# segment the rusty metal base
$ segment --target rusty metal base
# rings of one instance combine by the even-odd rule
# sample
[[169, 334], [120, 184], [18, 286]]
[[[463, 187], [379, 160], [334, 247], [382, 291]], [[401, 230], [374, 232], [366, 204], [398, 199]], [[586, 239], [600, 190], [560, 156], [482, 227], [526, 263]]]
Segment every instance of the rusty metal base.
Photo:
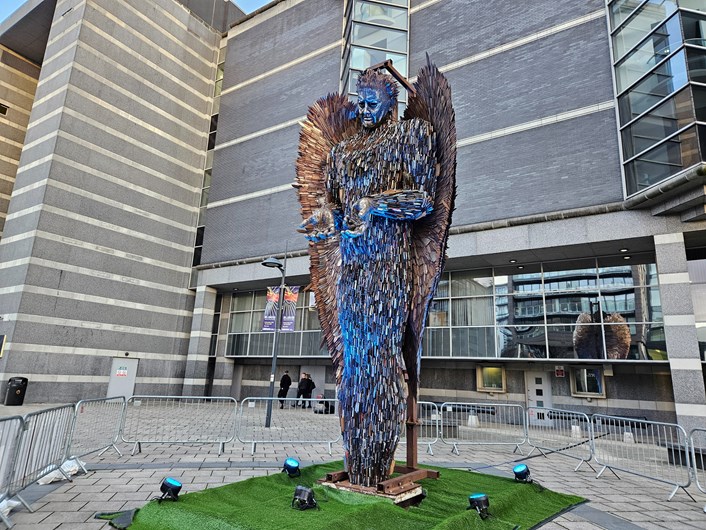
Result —
[[404, 507], [420, 503], [426, 496], [421, 486], [414, 481], [426, 478], [439, 478], [439, 472], [425, 469], [412, 469], [401, 466], [397, 466], [395, 471], [401, 474], [382, 482], [378, 483], [376, 487], [369, 487], [351, 484], [348, 479], [348, 472], [342, 471], [327, 474], [325, 479], [318, 480], [321, 485], [337, 489], [386, 498], [398, 505]]

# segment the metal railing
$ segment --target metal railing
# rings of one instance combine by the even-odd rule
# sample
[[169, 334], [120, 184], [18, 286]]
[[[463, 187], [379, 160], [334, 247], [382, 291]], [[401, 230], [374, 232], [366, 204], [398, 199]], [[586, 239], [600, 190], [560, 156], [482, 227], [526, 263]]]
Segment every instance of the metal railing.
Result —
[[[240, 402], [236, 433], [239, 442], [251, 444], [251, 454], [255, 454], [257, 443], [280, 444], [327, 444], [329, 454], [332, 454], [332, 444], [340, 439], [340, 424], [337, 409], [338, 403], [336, 399], [312, 399], [312, 409], [296, 407], [297, 398], [286, 398], [248, 397]], [[273, 400], [270, 427], [265, 426], [267, 403]], [[318, 409], [322, 413], [315, 413]]]
[[459, 455], [458, 445], [507, 445], [514, 446], [513, 453], [518, 451], [523, 454], [520, 447], [527, 439], [525, 408], [517, 404], [445, 402], [441, 406], [441, 417], [440, 436], [443, 443], [453, 445], [452, 453]]
[[706, 494], [706, 429], [702, 428], [691, 429], [689, 436], [689, 445], [691, 456], [690, 463], [693, 471], [694, 481], [701, 492]]
[[123, 456], [116, 445], [120, 436], [120, 431], [126, 403], [125, 398], [121, 396], [110, 398], [83, 400], [78, 402], [75, 406], [75, 421], [68, 452], [68, 459], [75, 459], [84, 472], [88, 472], [79, 458], [98, 451], [100, 456], [111, 447], [119, 456]]
[[527, 407], [527, 442], [532, 448], [527, 457], [531, 456], [535, 449], [545, 456], [550, 453], [554, 453], [580, 460], [574, 471], [577, 471], [584, 462], [595, 471], [589, 462], [592, 458], [593, 452], [593, 435], [591, 422], [586, 414], [558, 409], [542, 407]]
[[[419, 423], [418, 434], [418, 442], [419, 446], [423, 445], [427, 445], [426, 453], [433, 456], [433, 452], [432, 445], [436, 443], [439, 439], [441, 420], [439, 409], [436, 403], [430, 402], [418, 401], [418, 419]], [[400, 444], [406, 444], [406, 429], [402, 427], [400, 440]]]
[[131, 396], [126, 404], [121, 437], [123, 442], [133, 444], [132, 455], [140, 451], [143, 443], [175, 444], [218, 444], [218, 452], [219, 456], [223, 453], [225, 444], [235, 440], [235, 427], [237, 408], [237, 401], [230, 397]]
[[[13, 496], [17, 493], [10, 488], [10, 483], [17, 452], [19, 448], [19, 443], [24, 427], [24, 419], [19, 416], [11, 416], [0, 419], [0, 502]], [[10, 520], [0, 510], [0, 520], [10, 529], [13, 525]]]
[[594, 438], [594, 459], [602, 468], [595, 478], [600, 478], [607, 468], [617, 476], [616, 470], [622, 471], [646, 478], [675, 486], [667, 500], [671, 500], [679, 488], [685, 489], [691, 483], [688, 438], [683, 428], [677, 424], [656, 422], [638, 419], [596, 414], [592, 415]]
[[59, 471], [68, 481], [72, 480], [61, 468], [66, 458], [68, 446], [73, 428], [74, 422], [74, 408], [71, 404], [28, 414], [24, 416], [24, 423], [14, 461], [11, 465], [11, 470], [8, 488], [8, 496], [16, 496], [29, 511], [33, 511], [29, 505], [23, 500], [19, 493], [31, 484], [52, 472]]

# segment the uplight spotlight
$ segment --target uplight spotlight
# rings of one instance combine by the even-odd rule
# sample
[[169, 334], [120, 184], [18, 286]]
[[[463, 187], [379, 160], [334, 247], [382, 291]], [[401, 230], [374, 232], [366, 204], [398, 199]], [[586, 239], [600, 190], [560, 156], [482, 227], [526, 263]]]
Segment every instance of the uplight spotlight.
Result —
[[483, 493], [472, 493], [468, 498], [469, 502], [469, 506], [466, 510], [475, 509], [481, 518], [482, 519], [486, 519], [489, 515], [488, 509], [489, 507], [489, 500], [487, 495]]
[[300, 466], [299, 462], [293, 458], [287, 458], [284, 463], [283, 467], [282, 472], [286, 472], [289, 477], [296, 477], [301, 475]]
[[178, 495], [182, 488], [182, 483], [181, 483], [173, 478], [167, 476], [162, 482], [160, 488], [162, 495], [158, 500], [160, 503], [162, 500], [169, 499], [174, 501], [178, 501]]
[[530, 475], [530, 470], [526, 464], [518, 464], [513, 468], [513, 472], [515, 477], [515, 480], [520, 482], [531, 483], [532, 479]]

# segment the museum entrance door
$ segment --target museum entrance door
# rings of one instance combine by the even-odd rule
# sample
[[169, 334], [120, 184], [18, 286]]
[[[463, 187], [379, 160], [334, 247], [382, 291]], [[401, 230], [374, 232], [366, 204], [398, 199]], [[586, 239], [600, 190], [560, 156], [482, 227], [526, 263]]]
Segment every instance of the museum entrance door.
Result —
[[532, 407], [537, 407], [552, 408], [551, 372], [535, 371], [525, 371], [526, 404], [529, 412], [528, 415], [530, 425], [545, 426], [552, 426], [553, 422], [544, 411], [535, 411]]

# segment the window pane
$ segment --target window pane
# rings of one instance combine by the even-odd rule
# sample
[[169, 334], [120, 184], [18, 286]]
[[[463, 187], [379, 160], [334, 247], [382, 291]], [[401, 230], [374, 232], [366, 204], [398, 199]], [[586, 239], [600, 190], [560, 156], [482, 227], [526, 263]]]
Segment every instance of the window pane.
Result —
[[706, 360], [706, 323], [697, 323], [696, 327], [697, 335], [698, 342], [702, 360]]
[[456, 328], [452, 329], [453, 344], [452, 357], [480, 357], [487, 358], [496, 356], [495, 341], [495, 331], [493, 327], [486, 327], [482, 328]]
[[[701, 162], [700, 146], [696, 127], [693, 127], [633, 160], [625, 166], [626, 176], [626, 183], [628, 194], [633, 194], [661, 181], [689, 167]], [[706, 133], [705, 129], [702, 134]]]
[[503, 275], [499, 275], [495, 277], [495, 291], [497, 294], [516, 293], [542, 292], [541, 272], [539, 272], [539, 267], [537, 267], [537, 272], [519, 274]]
[[598, 310], [598, 295], [594, 293], [571, 292], [559, 294], [547, 295], [546, 300], [547, 324], [571, 323], [575, 323], [579, 315], [583, 313], [590, 314]]
[[244, 313], [231, 313], [229, 333], [235, 333], [246, 332], [250, 331], [250, 325], [251, 313], [248, 312]]
[[[354, 7], [353, 20], [367, 22], [402, 29], [407, 29], [407, 10], [389, 6], [385, 6], [364, 1], [356, 0]], [[406, 5], [406, 1], [402, 0], [388, 2], [402, 5]]]
[[620, 121], [622, 125], [630, 121], [672, 93], [686, 85], [688, 80], [685, 52], [681, 51], [660, 66], [626, 93], [619, 97]]
[[301, 334], [302, 342], [301, 356], [327, 356], [328, 352], [325, 347], [321, 345], [322, 337], [321, 331], [311, 331], [309, 332], [305, 332]]
[[[253, 331], [258, 331], [256, 332], [262, 331], [263, 324], [264, 320], [264, 310], [262, 311], [254, 311], [252, 314], [252, 320], [250, 330]], [[271, 331], [267, 333], [272, 333]]]
[[544, 324], [544, 303], [541, 295], [534, 294], [532, 295], [516, 295], [507, 297], [509, 304], [508, 310], [510, 317], [509, 324], [522, 325], [540, 325]]
[[648, 39], [626, 57], [616, 68], [616, 80], [618, 92], [621, 92], [677, 49], [682, 42], [682, 38], [680, 21], [679, 16], [675, 16], [657, 29]]
[[602, 376], [600, 368], [573, 368], [572, 372], [574, 376], [575, 386], [575, 391], [578, 393], [588, 393], [602, 395], [604, 393]]
[[320, 322], [318, 316], [318, 312], [315, 310], [304, 309], [302, 312], [302, 330], [320, 330], [321, 328]]
[[435, 329], [425, 329], [423, 341], [423, 356], [434, 357], [450, 356], [450, 328], [443, 328]]
[[452, 326], [473, 326], [492, 325], [494, 322], [493, 305], [493, 297], [484, 297], [478, 298], [452, 299]]
[[236, 335], [228, 335], [227, 343], [226, 356], [245, 356], [247, 352], [249, 337], [247, 334], [238, 334]]
[[231, 300], [231, 311], [251, 310], [252, 306], [252, 293], [248, 292], [249, 293], [245, 293], [234, 295]]
[[622, 57], [646, 35], [660, 22], [676, 11], [677, 8], [675, 0], [649, 0], [638, 12], [635, 16], [622, 27], [613, 37], [614, 58], [617, 61]]
[[435, 296], [437, 298], [444, 298], [449, 296], [449, 274], [445, 272], [441, 277], [438, 284], [437, 289]]
[[495, 389], [504, 390], [502, 373], [503, 369], [502, 367], [477, 367], [481, 372], [482, 389]]
[[448, 300], [433, 300], [431, 303], [427, 325], [430, 327], [445, 327], [449, 326], [449, 316], [448, 312], [449, 308], [449, 304]]
[[264, 333], [252, 333], [250, 336], [250, 343], [249, 356], [266, 356], [271, 357], [272, 353], [273, 339], [274, 333], [270, 332]]
[[704, 4], [703, 0], [680, 0], [680, 5], [681, 7], [693, 10], [706, 12], [706, 4]]
[[264, 309], [266, 305], [267, 301], [266, 296], [266, 291], [260, 291], [254, 293], [254, 309]]
[[383, 62], [388, 59], [392, 60], [394, 66], [403, 76], [407, 77], [407, 60], [406, 56], [386, 51], [353, 47], [351, 56], [350, 67], [356, 69], [363, 70], [375, 64]]
[[663, 103], [621, 131], [624, 158], [627, 159], [651, 147], [655, 144], [695, 121], [690, 90], [685, 89]]
[[706, 53], [700, 50], [690, 49], [687, 52], [687, 67], [689, 72], [689, 76], [692, 81], [702, 83], [706, 83]]
[[367, 46], [405, 53], [407, 46], [407, 33], [403, 31], [399, 31], [356, 23], [353, 27], [353, 42], [358, 45]]
[[493, 278], [488, 271], [462, 271], [460, 272], [452, 272], [450, 276], [451, 284], [451, 297], [464, 296], [485, 296], [492, 295]]
[[544, 289], [548, 292], [573, 291], [578, 291], [595, 290], [597, 287], [597, 270], [594, 263], [591, 267], [571, 270], [549, 271], [545, 271], [544, 276]]
[[600, 324], [583, 323], [578, 325], [548, 326], [547, 331], [549, 346], [549, 355], [551, 358], [586, 359], [604, 359], [602, 332]]
[[277, 352], [278, 356], [300, 356], [300, 346], [302, 334], [295, 332], [284, 332], [279, 334], [277, 348]]
[[523, 327], [505, 327], [497, 328], [497, 344], [499, 356], [509, 358], [546, 358], [546, 351], [545, 330], [544, 326], [527, 326]]
[[622, 21], [628, 18], [631, 13], [642, 3], [642, 0], [616, 0], [610, 7], [610, 13], [611, 29], [614, 29], [621, 24]]

